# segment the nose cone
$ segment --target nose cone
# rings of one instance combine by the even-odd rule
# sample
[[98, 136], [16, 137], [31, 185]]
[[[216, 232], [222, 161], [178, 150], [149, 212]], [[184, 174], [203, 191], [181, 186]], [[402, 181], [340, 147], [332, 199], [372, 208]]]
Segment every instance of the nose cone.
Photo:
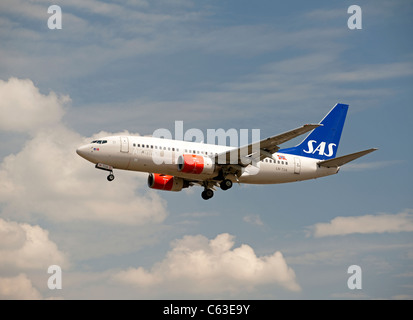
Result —
[[86, 159], [87, 159], [87, 154], [89, 154], [90, 153], [89, 148], [87, 145], [83, 145], [85, 146], [82, 146], [78, 148], [77, 147], [76, 153], [80, 156]]

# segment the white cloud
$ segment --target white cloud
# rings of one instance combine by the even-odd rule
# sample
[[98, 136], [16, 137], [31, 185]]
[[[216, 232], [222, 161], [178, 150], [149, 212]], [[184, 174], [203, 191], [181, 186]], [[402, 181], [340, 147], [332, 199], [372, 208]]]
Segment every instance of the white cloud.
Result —
[[[180, 214], [181, 217], [201, 218], [207, 217], [218, 216], [219, 216], [219, 214], [218, 212], [208, 211], [203, 212], [197, 211], [193, 212], [188, 212]], [[186, 189], [189, 190], [194, 190], [192, 189]]]
[[406, 272], [406, 273], [394, 275], [394, 277], [413, 277], [413, 272]]
[[147, 290], [151, 288], [161, 288], [166, 291], [190, 293], [236, 293], [240, 291], [251, 290], [258, 286], [276, 284], [290, 291], [300, 291], [301, 289], [296, 280], [294, 271], [287, 265], [282, 253], [278, 251], [271, 255], [258, 257], [250, 246], [244, 244], [239, 247], [232, 249], [234, 245], [233, 236], [225, 233], [211, 240], [201, 235], [193, 236], [187, 236], [174, 242], [172, 250], [168, 252], [164, 260], [156, 264], [148, 271], [141, 267], [128, 269], [115, 274], [113, 278], [118, 282]]
[[[337, 249], [336, 250], [322, 251], [314, 252], [306, 252], [296, 256], [288, 256], [288, 263], [295, 265], [317, 265], [321, 263], [328, 264], [336, 265], [338, 264], [342, 264], [348, 256], [352, 256], [353, 253], [345, 250]], [[306, 249], [308, 251], [311, 249]]]
[[[185, 48], [192, 46], [198, 35], [188, 38], [186, 27], [186, 23], [197, 23], [202, 13], [192, 12], [187, 5], [183, 11], [179, 7], [161, 6], [146, 1], [130, 0], [126, 5], [125, 1], [113, 1], [79, 0], [69, 1], [57, 0], [52, 3], [47, 0], [34, 1], [22, 0], [2, 0], [0, 4], [0, 37], [4, 44], [0, 50], [0, 69], [3, 74], [17, 75], [23, 74], [51, 87], [56, 81], [61, 84], [71, 80], [76, 82], [88, 75], [95, 75], [110, 66], [125, 67], [119, 61], [134, 57], [156, 53], [163, 54], [182, 50], [182, 43]], [[52, 15], [47, 13], [47, 9], [51, 4], [60, 5], [62, 9], [62, 30], [53, 31], [47, 30], [47, 20]]]
[[0, 269], [13, 271], [18, 270], [47, 270], [48, 266], [55, 264], [66, 268], [69, 264], [66, 255], [58, 249], [56, 244], [49, 239], [48, 231], [44, 230], [39, 226], [31, 226], [30, 224], [7, 221], [0, 218]]
[[403, 163], [405, 161], [399, 160], [390, 160], [388, 161], [378, 161], [374, 162], [354, 163], [349, 163], [342, 167], [340, 170], [347, 171], [356, 171], [367, 170], [372, 169], [373, 170], [389, 166], [396, 165]]
[[11, 78], [7, 81], [0, 80], [0, 112], [2, 115], [0, 118], [0, 130], [5, 130], [9, 131], [22, 132], [37, 130], [46, 126], [54, 125], [60, 121], [64, 114], [64, 110], [63, 106], [71, 100], [68, 96], [62, 96], [58, 97], [53, 91], [46, 95], [41, 94], [30, 79], [23, 79]]
[[398, 294], [400, 295], [395, 295], [390, 298], [393, 300], [413, 300], [413, 296], [412, 295], [404, 294]]
[[[116, 172], [118, 179], [111, 183], [106, 182], [104, 173], [94, 169], [92, 165], [77, 155], [75, 151], [77, 147], [90, 141], [92, 138], [87, 139], [65, 127], [60, 121], [62, 109], [60, 101], [53, 96], [50, 100], [39, 93], [30, 80], [12, 79], [2, 85], [8, 86], [11, 82], [14, 90], [2, 99], [3, 113], [1, 120], [3, 124], [18, 116], [11, 111], [16, 100], [20, 101], [20, 112], [24, 113], [27, 103], [31, 116], [22, 121], [26, 124], [20, 130], [34, 130], [31, 137], [20, 152], [6, 157], [0, 165], [0, 203], [5, 204], [3, 212], [7, 215], [27, 218], [41, 216], [55, 221], [84, 220], [111, 222], [133, 225], [162, 222], [166, 217], [166, 204], [155, 191], [146, 189], [146, 175]], [[3, 129], [16, 130], [20, 127], [17, 123], [13, 125], [4, 125]], [[26, 95], [27, 87], [36, 94]], [[110, 135], [101, 131], [97, 136]], [[23, 98], [18, 98], [21, 92]], [[48, 107], [44, 107], [45, 101]], [[23, 113], [22, 118], [26, 117]]]
[[343, 71], [336, 73], [332, 73], [325, 76], [326, 80], [338, 82], [350, 82], [352, 83], [362, 81], [362, 82], [396, 78], [410, 76], [413, 74], [413, 63], [407, 62], [399, 62], [401, 63], [396, 63], [376, 65], [368, 65], [360, 67], [353, 71]]
[[[4, 12], [6, 12], [26, 18], [46, 21], [52, 15], [47, 13], [47, 8], [53, 4], [61, 6], [63, 15], [63, 18], [69, 12], [68, 8], [103, 16], [109, 16], [112, 14], [119, 15], [127, 13], [127, 9], [117, 4], [105, 2], [101, 2], [94, 0], [87, 0], [81, 1], [77, 0], [73, 0], [69, 2], [62, 0], [56, 0], [52, 2], [48, 0], [38, 0], [34, 1], [22, 0], [3, 0], [0, 4], [0, 9]], [[128, 3], [138, 7], [142, 6], [147, 6], [147, 1], [133, 0]]]
[[356, 299], [360, 299], [364, 300], [369, 298], [369, 297], [366, 293], [362, 292], [346, 292], [342, 293], [335, 293], [331, 294], [331, 297], [337, 299], [352, 299], [352, 300]]
[[255, 214], [256, 215], [251, 214], [253, 215], [248, 215], [243, 217], [243, 221], [244, 221], [251, 224], [262, 226], [263, 224], [263, 223], [259, 215]]
[[309, 234], [311, 234], [315, 237], [321, 237], [339, 235], [344, 235], [356, 233], [366, 234], [373, 233], [385, 233], [408, 232], [413, 232], [413, 210], [408, 209], [403, 212], [396, 214], [383, 214], [347, 217], [337, 217], [333, 219], [328, 223], [318, 223], [309, 227]]
[[22, 273], [15, 277], [3, 278], [2, 276], [0, 279], [0, 298], [1, 300], [5, 299], [9, 300], [32, 300], [43, 299], [40, 293], [37, 289], [33, 287], [32, 283], [26, 275]]
[[[12, 15], [16, 15], [20, 17], [39, 20], [45, 19], [45, 22], [48, 17], [47, 12], [47, 8], [50, 4], [48, 5], [39, 3], [40, 1], [14, 0], [5, 0], [0, 2], [0, 12], [4, 12]], [[44, 2], [46, 1], [41, 1]]]

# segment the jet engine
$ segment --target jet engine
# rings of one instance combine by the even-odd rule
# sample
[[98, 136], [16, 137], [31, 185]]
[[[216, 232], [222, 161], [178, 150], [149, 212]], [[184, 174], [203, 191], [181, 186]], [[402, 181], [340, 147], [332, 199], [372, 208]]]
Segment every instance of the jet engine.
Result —
[[213, 174], [215, 171], [215, 164], [211, 158], [199, 155], [189, 154], [185, 154], [178, 157], [178, 171], [183, 173], [194, 174]]
[[188, 187], [190, 185], [185, 180], [181, 178], [163, 174], [151, 173], [150, 175], [149, 173], [147, 184], [148, 182], [148, 187], [154, 189], [170, 191], [180, 191], [184, 188]]

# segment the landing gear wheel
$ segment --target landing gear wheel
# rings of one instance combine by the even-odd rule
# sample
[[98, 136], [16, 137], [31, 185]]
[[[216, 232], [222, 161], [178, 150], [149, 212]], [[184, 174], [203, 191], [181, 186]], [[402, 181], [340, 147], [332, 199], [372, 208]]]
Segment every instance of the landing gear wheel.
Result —
[[202, 198], [205, 200], [207, 200], [213, 197], [214, 193], [213, 190], [209, 189], [205, 189], [201, 194]]
[[231, 188], [233, 184], [231, 180], [227, 179], [223, 180], [220, 184], [221, 189], [223, 190], [227, 190]]
[[111, 182], [112, 181], [116, 178], [115, 177], [112, 173], [107, 176], [107, 180]]

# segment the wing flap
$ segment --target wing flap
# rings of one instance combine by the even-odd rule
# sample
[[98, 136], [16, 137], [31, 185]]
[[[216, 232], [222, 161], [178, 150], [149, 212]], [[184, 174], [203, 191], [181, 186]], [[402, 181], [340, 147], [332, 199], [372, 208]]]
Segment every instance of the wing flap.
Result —
[[236, 149], [233, 149], [215, 156], [215, 163], [220, 164], [237, 164], [244, 166], [251, 164], [252, 161], [259, 161], [267, 157], [271, 156], [280, 149], [278, 145], [288, 141], [321, 126], [320, 124], [306, 124], [298, 128], [262, 140]]
[[299, 136], [312, 130], [323, 125], [317, 124], [306, 124], [298, 128], [288, 131], [284, 133], [273, 136], [260, 141], [260, 148], [272, 153], [276, 153], [279, 149], [278, 145], [288, 141]]

